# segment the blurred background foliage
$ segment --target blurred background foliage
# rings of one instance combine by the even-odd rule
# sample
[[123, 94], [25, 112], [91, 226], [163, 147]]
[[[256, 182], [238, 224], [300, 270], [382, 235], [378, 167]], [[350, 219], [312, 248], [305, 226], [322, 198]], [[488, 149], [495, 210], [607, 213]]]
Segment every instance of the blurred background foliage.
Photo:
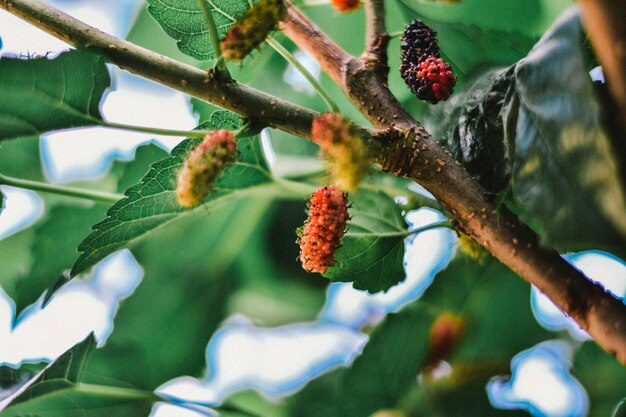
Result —
[[[30, 388], [31, 407], [26, 399], [6, 412], [10, 415], [35, 411], [42, 416], [60, 416], [76, 403], [85, 416], [127, 416], [145, 414], [156, 397], [137, 393], [136, 401], [118, 403], [105, 396], [89, 397], [84, 384], [150, 391], [183, 374], [202, 379], [213, 371], [207, 363], [207, 343], [228, 317], [244, 315], [260, 328], [315, 321], [328, 298], [328, 279], [303, 272], [298, 264], [295, 230], [306, 218], [305, 192], [290, 198], [254, 195], [240, 197], [223, 205], [202, 210], [178, 222], [159, 228], [150, 238], [131, 248], [145, 275], [133, 294], [122, 302], [115, 317], [113, 331], [104, 346], [94, 350], [89, 338], [70, 352], [71, 360], [60, 358], [56, 364], [65, 371], [49, 377], [57, 384]], [[287, 399], [270, 400], [250, 390], [232, 394], [220, 408], [221, 415], [236, 417], [324, 416], [365, 417], [384, 409], [377, 417], [564, 415], [547, 412], [518, 403], [515, 410], [495, 409], [485, 390], [493, 376], [511, 378], [513, 357], [541, 342], [559, 338], [572, 346], [571, 373], [585, 388], [589, 406], [567, 415], [611, 416], [613, 409], [626, 394], [626, 371], [593, 343], [576, 341], [566, 332], [548, 332], [537, 323], [530, 308], [530, 287], [491, 257], [475, 260], [455, 249], [457, 256], [418, 300], [383, 319], [375, 316], [360, 330], [371, 338], [351, 367], [332, 370]], [[463, 0], [459, 2], [416, 0], [386, 1], [388, 31], [394, 36], [390, 44], [390, 88], [417, 118], [431, 124], [438, 116], [410, 94], [399, 74], [399, 31], [414, 18], [421, 18], [438, 31], [441, 49], [459, 77], [457, 90], [462, 91], [490, 70], [504, 68], [525, 57], [544, 32], [573, 0]], [[94, 224], [103, 219], [109, 207], [42, 193], [43, 212], [33, 225], [0, 240], [0, 286], [14, 301], [18, 315], [38, 300], [63, 272], [71, 268], [78, 254], [76, 249]], [[242, 64], [229, 66], [235, 80], [319, 111], [327, 110], [319, 96], [293, 87], [283, 76], [289, 68], [285, 60], [265, 44]], [[274, 169], [284, 177], [303, 179], [312, 187], [325, 183], [314, 144], [271, 129], [267, 133], [276, 157]], [[72, 184], [80, 187], [121, 193], [141, 180], [151, 164], [168, 157], [168, 153], [155, 144], [139, 146], [132, 161], [113, 161], [106, 177]], [[346, 51], [359, 55], [364, 44], [363, 10], [340, 16], [328, 3], [296, 2]], [[0, 142], [0, 174], [45, 181], [38, 137]], [[158, 52], [207, 69], [208, 65], [183, 54], [142, 4], [126, 39]], [[431, 365], [448, 370], [441, 375], [426, 366], [433, 353], [430, 333], [432, 323], [443, 313], [454, 313], [464, 324], [464, 330], [445, 355]], [[377, 173], [369, 177], [367, 186], [409, 202], [422, 199], [405, 181]], [[35, 373], [36, 365], [0, 368], [0, 394], [8, 395]], [[345, 115], [358, 122], [367, 122], [323, 72], [320, 80]], [[208, 120], [217, 108], [191, 98], [190, 105], [200, 123]], [[298, 48], [279, 33], [275, 37], [294, 54]], [[78, 365], [82, 378], [69, 376]]]

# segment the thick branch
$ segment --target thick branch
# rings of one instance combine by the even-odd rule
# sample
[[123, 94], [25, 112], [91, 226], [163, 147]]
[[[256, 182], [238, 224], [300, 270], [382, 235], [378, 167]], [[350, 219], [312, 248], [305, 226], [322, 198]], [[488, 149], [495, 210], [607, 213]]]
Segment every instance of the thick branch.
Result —
[[212, 71], [207, 72], [158, 54], [105, 33], [78, 20], [42, 2], [35, 0], [0, 0], [0, 7], [18, 16], [73, 46], [95, 50], [105, 55], [114, 64], [133, 73], [152, 80], [237, 113], [254, 119], [262, 123], [305, 137], [309, 135], [312, 120], [318, 113], [232, 81], [220, 82], [218, 74]]
[[602, 64], [614, 104], [618, 109], [616, 113], [621, 133], [620, 139], [624, 140], [626, 133], [626, 12], [626, 3], [622, 0], [579, 0], [582, 11], [582, 19], [594, 47]]
[[285, 19], [281, 23], [280, 28], [301, 48], [305, 50], [313, 56], [327, 74], [339, 85], [343, 85], [343, 81], [344, 75], [342, 70], [353, 57], [344, 51], [328, 37], [302, 13], [294, 6], [288, 7]]
[[[505, 210], [499, 213], [483, 187], [479, 184], [404, 109], [387, 87], [383, 71], [372, 71], [365, 61], [357, 60], [336, 60], [324, 59], [319, 62], [328, 74], [342, 74], [336, 79], [352, 100], [377, 128], [389, 128], [391, 133], [397, 132], [395, 140], [392, 136], [384, 139], [378, 161], [384, 170], [413, 179], [428, 189], [459, 222], [459, 227], [480, 243], [502, 262], [549, 297], [558, 307], [572, 317], [606, 350], [617, 357], [621, 363], [626, 364], [626, 306], [597, 284], [591, 281], [562, 258], [556, 251], [540, 247], [536, 234], [523, 224], [512, 214]], [[299, 17], [285, 22], [283, 29], [298, 46], [314, 54], [314, 49], [329, 42], [319, 29], [298, 11], [291, 10], [289, 15]], [[308, 26], [309, 33], [317, 39], [297, 35]]]
[[[414, 179], [434, 194], [444, 207], [454, 215], [463, 229], [524, 279], [536, 286], [563, 310], [574, 318], [600, 345], [626, 364], [626, 306], [563, 260], [555, 251], [539, 247], [536, 235], [505, 210], [498, 216], [484, 189], [415, 121], [409, 115], [386, 87], [385, 75], [365, 63], [345, 53], [294, 7], [290, 7], [283, 29], [298, 45], [316, 57], [324, 69], [345, 91], [375, 126], [389, 129], [388, 134], [380, 134], [377, 149], [377, 160], [385, 170]], [[103, 33], [35, 0], [0, 0], [0, 6], [73, 45], [91, 48], [104, 53], [116, 64], [130, 71], [231, 110], [301, 136], [308, 137], [312, 120], [316, 113], [233, 82], [221, 82], [213, 75], [151, 52]]]

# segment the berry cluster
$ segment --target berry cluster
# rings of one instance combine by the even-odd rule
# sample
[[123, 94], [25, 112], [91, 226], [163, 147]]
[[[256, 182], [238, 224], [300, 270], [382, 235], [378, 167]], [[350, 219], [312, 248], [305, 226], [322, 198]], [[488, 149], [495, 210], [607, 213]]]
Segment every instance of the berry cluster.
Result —
[[340, 113], [326, 113], [314, 119], [311, 132], [312, 140], [320, 146], [323, 155], [327, 160], [332, 177], [340, 189], [348, 191], [355, 191], [364, 176], [368, 173], [370, 165], [369, 153], [366, 145], [353, 126]]
[[262, 43], [284, 17], [286, 11], [286, 7], [282, 0], [262, 0], [253, 5], [230, 29], [222, 41], [221, 46], [223, 54], [226, 59], [238, 62], [242, 61], [245, 57]]
[[233, 161], [236, 150], [235, 138], [232, 132], [224, 129], [210, 132], [201, 143], [189, 153], [182, 168], [178, 173], [176, 193], [178, 202], [181, 206], [190, 208], [199, 205], [206, 197], [212, 188], [213, 184], [222, 171]]
[[360, 0], [331, 0], [333, 7], [338, 11], [344, 13], [352, 12], [358, 10], [360, 7]]
[[456, 79], [450, 66], [441, 59], [439, 47], [436, 37], [436, 32], [419, 20], [415, 20], [405, 28], [401, 46], [402, 61], [400, 69], [402, 77], [415, 95], [422, 100], [434, 104], [448, 99], [451, 94], [456, 83]]
[[344, 235], [347, 222], [349, 220], [347, 195], [335, 186], [330, 185], [316, 190], [311, 197], [309, 205], [309, 216], [299, 234], [298, 243], [300, 247], [300, 260], [304, 269], [309, 272], [323, 273], [336, 262], [334, 255], [340, 243], [340, 239]]

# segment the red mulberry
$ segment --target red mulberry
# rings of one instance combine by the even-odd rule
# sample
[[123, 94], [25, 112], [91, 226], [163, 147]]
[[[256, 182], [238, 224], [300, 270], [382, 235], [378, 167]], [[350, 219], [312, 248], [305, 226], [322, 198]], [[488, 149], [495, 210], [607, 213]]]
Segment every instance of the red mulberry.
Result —
[[304, 269], [309, 272], [324, 273], [335, 261], [335, 253], [345, 232], [346, 225], [349, 218], [347, 203], [347, 195], [335, 186], [327, 186], [316, 190], [311, 197], [309, 205], [309, 217], [302, 228], [297, 242], [300, 247], [300, 260]]
[[250, 8], [230, 29], [222, 41], [221, 46], [224, 56], [226, 59], [238, 62], [243, 60], [247, 55], [260, 45], [284, 17], [286, 12], [286, 7], [282, 0], [261, 0]]
[[311, 132], [312, 140], [320, 146], [323, 156], [327, 159], [331, 174], [338, 187], [347, 191], [354, 191], [368, 171], [370, 166], [369, 152], [365, 143], [351, 124], [340, 113], [326, 113], [314, 119]]
[[410, 86], [412, 91], [420, 99], [434, 104], [438, 102], [447, 100], [451, 94], [456, 83], [456, 78], [453, 73], [451, 67], [440, 58], [432, 56], [424, 59], [412, 67], [404, 73], [405, 82]]
[[338, 11], [344, 13], [352, 12], [358, 10], [360, 6], [360, 0], [331, 0], [333, 7]]
[[206, 197], [212, 188], [213, 184], [222, 171], [233, 161], [236, 150], [236, 142], [232, 132], [224, 129], [210, 132], [201, 143], [189, 153], [182, 168], [178, 173], [176, 193], [178, 202], [182, 206], [190, 208], [199, 205]]

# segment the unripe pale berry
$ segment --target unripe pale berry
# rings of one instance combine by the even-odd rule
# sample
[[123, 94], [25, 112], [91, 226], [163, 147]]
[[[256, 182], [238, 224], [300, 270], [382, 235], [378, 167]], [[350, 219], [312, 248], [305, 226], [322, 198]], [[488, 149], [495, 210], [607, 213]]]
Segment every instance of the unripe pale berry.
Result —
[[229, 164], [233, 162], [236, 151], [236, 144], [233, 132], [223, 129], [209, 133], [202, 142], [189, 153], [178, 175], [176, 193], [178, 202], [181, 206], [190, 208], [198, 205], [204, 200], [211, 190], [216, 179]]
[[349, 220], [347, 195], [335, 186], [330, 185], [316, 190], [311, 197], [309, 205], [309, 216], [299, 234], [297, 242], [300, 247], [300, 260], [304, 269], [309, 272], [323, 273], [335, 263], [335, 253], [345, 232], [347, 221]]
[[282, 0], [261, 0], [250, 8], [230, 29], [222, 41], [221, 46], [223, 54], [226, 59], [238, 62], [242, 61], [245, 57], [262, 43], [284, 17], [286, 12], [286, 7]]
[[327, 160], [330, 173], [339, 188], [346, 191], [355, 191], [361, 181], [369, 171], [370, 163], [369, 153], [365, 143], [351, 123], [349, 123], [340, 113], [326, 113], [314, 119], [311, 132], [312, 140], [320, 146], [323, 155]]

